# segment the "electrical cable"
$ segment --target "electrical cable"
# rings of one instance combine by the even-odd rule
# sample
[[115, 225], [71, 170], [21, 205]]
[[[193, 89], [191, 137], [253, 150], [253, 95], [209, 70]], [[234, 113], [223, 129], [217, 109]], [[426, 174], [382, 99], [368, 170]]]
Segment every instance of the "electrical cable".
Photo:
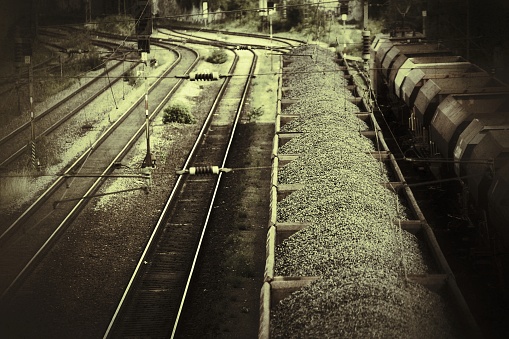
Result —
[[[337, 69], [332, 69], [330, 70], [308, 71], [293, 71], [284, 74], [312, 74], [323, 73], [337, 72]], [[101, 78], [96, 76], [88, 76], [84, 73], [72, 76], [63, 76], [63, 78]], [[273, 72], [261, 73], [257, 73], [256, 76], [260, 76], [267, 75], [271, 76], [281, 74], [283, 74], [282, 72], [275, 71]], [[49, 79], [54, 77], [48, 76], [35, 76], [34, 74], [34, 79]], [[449, 68], [441, 67], [427, 67], [426, 69], [446, 70]], [[172, 78], [175, 76], [155, 76], [151, 77], [149, 76], [146, 78]], [[236, 74], [230, 76], [234, 77], [245, 77], [250, 75], [248, 74]], [[481, 73], [486, 73], [486, 76], [492, 77], [488, 72], [481, 69]], [[8, 76], [4, 77], [0, 77], [0, 79], [14, 79]], [[377, 70], [382, 70], [382, 68], [376, 68], [374, 67], [370, 69]], [[499, 81], [501, 85], [506, 85], [501, 81]], [[402, 69], [415, 69], [413, 68], [399, 68]], [[106, 61], [114, 60], [116, 59], [109, 59]], [[455, 69], [452, 65], [450, 69]], [[476, 76], [474, 74], [472, 77]], [[449, 80], [451, 77], [449, 75]], [[459, 78], [463, 76], [458, 76]]]

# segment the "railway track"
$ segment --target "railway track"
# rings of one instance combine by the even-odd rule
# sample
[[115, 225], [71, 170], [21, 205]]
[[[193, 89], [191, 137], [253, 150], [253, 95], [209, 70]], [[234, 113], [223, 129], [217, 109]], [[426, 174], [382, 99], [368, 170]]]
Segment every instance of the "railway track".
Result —
[[[76, 90], [57, 102], [47, 109], [35, 115], [33, 121], [27, 121], [0, 138], [0, 147], [1, 151], [0, 162], [0, 168], [5, 168], [19, 160], [22, 156], [27, 154], [31, 137], [32, 127], [36, 142], [42, 138], [50, 135], [70, 119], [80, 114], [88, 105], [92, 103], [104, 93], [108, 93], [110, 87], [123, 79], [123, 75], [136, 67], [140, 61], [136, 61], [125, 67], [122, 61], [116, 61], [111, 65], [107, 65], [105, 70]], [[112, 48], [117, 46], [111, 43], [101, 42], [96, 42], [99, 46]]]
[[[11, 304], [17, 302], [16, 293], [24, 279], [72, 221], [105, 180], [114, 170], [115, 166], [145, 131], [144, 101], [143, 96], [129, 108], [101, 137], [58, 177], [56, 181], [15, 221], [2, 230], [0, 237], [1, 247], [0, 267], [2, 272], [0, 281], [1, 303], [1, 313], [3, 317]], [[177, 61], [155, 82], [148, 89], [153, 101], [158, 103], [149, 118], [156, 116], [182, 81], [169, 75], [187, 73], [198, 62], [198, 54], [190, 49], [168, 47], [178, 54]], [[164, 91], [155, 91], [159, 87], [164, 88]]]
[[[22, 70], [17, 74], [12, 74], [7, 77], [8, 80], [0, 82], [0, 96], [4, 96], [14, 90], [19, 90], [20, 87], [28, 84], [28, 80], [25, 81], [21, 80], [17, 80], [13, 86], [12, 79], [23, 79], [25, 76], [25, 80], [28, 76], [28, 70]], [[36, 71], [40, 69], [44, 69], [53, 62], [57, 60], [56, 57], [51, 57], [39, 62], [33, 66], [34, 70]]]
[[[285, 38], [273, 36], [271, 40], [269, 35], [244, 33], [232, 33], [227, 31], [223, 31], [202, 29], [180, 29], [162, 26], [159, 30], [160, 33], [173, 37], [173, 40], [183, 43], [210, 44], [221, 47], [263, 49], [267, 50], [272, 49], [281, 52], [286, 52], [294, 47], [304, 43], [303, 41], [295, 39]], [[246, 38], [240, 43], [231, 42], [224, 39], [218, 39], [217, 34]], [[269, 40], [269, 44], [259, 44], [260, 39], [264, 39]]]
[[[23, 305], [38, 304], [37, 299], [41, 296], [36, 296], [33, 291], [30, 290], [31, 286], [38, 286], [37, 277], [30, 278], [28, 283], [24, 283], [26, 277], [33, 269], [37, 264], [38, 261], [44, 258], [53, 257], [53, 250], [50, 256], [46, 256], [45, 254], [52, 246], [52, 242], [57, 240], [64, 231], [65, 230], [65, 226], [59, 230], [59, 234], [52, 235], [51, 241], [46, 244], [46, 248], [41, 250], [31, 262], [33, 266], [27, 267], [17, 281], [7, 288], [2, 298], [1, 315], [6, 317], [0, 320], [0, 324], [4, 320], [15, 319], [17, 316], [20, 320], [25, 310]], [[68, 196], [64, 197], [60, 196], [56, 205], [59, 210], [64, 205], [73, 203], [73, 199], [80, 199], [80, 194], [76, 191], [70, 197], [69, 190], [67, 190]], [[38, 228], [38, 230], [33, 229], [29, 229], [26, 237], [34, 236], [34, 234], [46, 232], [41, 226], [47, 223], [45, 219], [36, 217], [36, 221], [33, 225], [34, 228]], [[95, 177], [100, 174], [91, 162], [89, 166], [83, 166], [82, 174], [85, 176], [90, 175]], [[241, 83], [245, 83], [246, 77], [233, 77], [231, 80], [233, 85], [230, 86], [236, 89], [242, 87]], [[74, 180], [75, 182], [78, 180], [83, 180], [77, 175], [73, 174], [65, 175], [65, 173], [61, 173], [69, 181]], [[40, 265], [35, 273], [36, 276], [41, 276], [41, 269], [50, 272], [46, 269], [48, 263], [44, 263], [44, 268]], [[5, 239], [9, 238], [8, 243], [17, 236], [10, 234]], [[3, 275], [1, 280], [3, 281], [9, 273], [6, 271], [2, 271]], [[239, 53], [251, 54], [251, 51], [239, 51]], [[228, 109], [224, 107], [218, 108], [218, 110], [222, 112]], [[69, 189], [73, 190], [76, 187], [74, 182]], [[180, 74], [187, 73], [184, 71], [176, 71], [175, 73]], [[15, 256], [14, 250], [11, 254], [9, 250], [5, 252]], [[226, 100], [225, 102], [232, 104], [233, 100]], [[247, 74], [247, 70], [240, 73]], [[16, 260], [11, 263], [17, 265]], [[175, 49], [182, 50], [181, 46]], [[76, 216], [68, 218], [69, 221]], [[212, 138], [218, 137], [211, 134]], [[235, 81], [241, 81], [238, 85]], [[94, 150], [94, 152], [102, 152], [98, 150]], [[4, 268], [7, 261], [7, 260], [3, 264]], [[21, 239], [17, 244], [22, 243]], [[90, 199], [85, 199], [84, 203]], [[152, 44], [156, 44], [155, 40]], [[153, 94], [151, 94], [151, 102], [152, 98]], [[38, 225], [38, 221], [42, 221]], [[23, 250], [27, 250], [26, 246]], [[220, 126], [216, 128], [219, 130]], [[27, 229], [31, 227], [28, 225]], [[85, 171], [91, 171], [91, 173]]]
[[[183, 271], [176, 267], [168, 268], [158, 264], [156, 258], [150, 257], [151, 251], [155, 251], [155, 257], [164, 261], [177, 256], [177, 246], [183, 244], [189, 245], [199, 242], [195, 239], [188, 242], [188, 234], [184, 234], [178, 240], [170, 243], [168, 249], [168, 244], [153, 245], [155, 249], [146, 249], [137, 266], [137, 271], [153, 275], [146, 280], [153, 284], [148, 287], [139, 282], [139, 278], [133, 277], [121, 303], [129, 304], [136, 301], [129, 301], [130, 295], [139, 295], [143, 300], [139, 305], [144, 303], [148, 304], [147, 308], [142, 308], [144, 314], [141, 316], [134, 311], [125, 310], [123, 305], [120, 305], [104, 337], [121, 337], [139, 331], [144, 335], [151, 332], [148, 330], [142, 330], [143, 326], [162, 328], [162, 333], [167, 334], [170, 330], [171, 324], [161, 321], [159, 315], [168, 311], [158, 309], [154, 302], [161, 295], [166, 292], [167, 286], [161, 287], [163, 279], [172, 275], [167, 272], [179, 272], [178, 275], [184, 275]], [[184, 201], [169, 203], [167, 209], [173, 211], [175, 216], [179, 217], [178, 211], [186, 212], [182, 219], [190, 214], [197, 220], [204, 217], [197, 214], [207, 209], [205, 203], [193, 204], [197, 197], [193, 194], [199, 191], [205, 195], [215, 191], [218, 188], [211, 183], [218, 177], [213, 176], [209, 177], [200, 176], [184, 178], [185, 176], [180, 177], [177, 185], [192, 191], [182, 192]], [[439, 254], [434, 254], [440, 258], [435, 259], [442, 272], [431, 277], [410, 277], [424, 285], [435, 287], [439, 286], [448, 288], [453, 298], [457, 298], [453, 278], [450, 271]], [[167, 226], [172, 227], [173, 232], [177, 227], [181, 229], [195, 222], [181, 219], [173, 222], [161, 216], [160, 222], [165, 225], [157, 226], [160, 234], [154, 234], [154, 238], [161, 236], [171, 238], [174, 234], [169, 230], [161, 230]], [[212, 122], [211, 129], [201, 141], [202, 144], [215, 144], [216, 139], [220, 139], [225, 132], [221, 123], [213, 129], [214, 120]], [[417, 219], [407, 223], [403, 226], [422, 235], [426, 230], [426, 223], [417, 208]], [[220, 158], [214, 159], [201, 159], [197, 157], [191, 160], [189, 158], [184, 167], [195, 166], [203, 166], [220, 163]], [[388, 162], [391, 157], [385, 150], [379, 153], [380, 160]], [[367, 112], [362, 112], [357, 115], [366, 119]], [[281, 116], [285, 119], [289, 120], [296, 117]], [[201, 42], [195, 41], [200, 44], [207, 42], [203, 38]], [[265, 289], [265, 296], [271, 292]], [[226, 46], [221, 43], [216, 44], [221, 47]], [[266, 306], [265, 312], [271, 308]], [[145, 326], [140, 324], [146, 320]], [[278, 280], [273, 285], [278, 286]], [[208, 148], [206, 153], [212, 152]], [[131, 292], [129, 288], [137, 291]], [[172, 192], [172, 196], [178, 194]], [[226, 110], [222, 107], [221, 112]], [[235, 47], [235, 43], [230, 46]], [[192, 42], [184, 39], [183, 41]], [[151, 312], [154, 311], [155, 317]], [[124, 323], [120, 324], [115, 321]]]
[[[146, 336], [155, 337], [173, 336], [177, 333], [179, 319], [191, 281], [214, 202], [215, 195], [218, 189], [223, 172], [215, 176], [192, 176], [187, 174], [180, 176], [168, 200], [125, 292], [109, 325], [104, 337]], [[213, 164], [223, 167], [232, 141], [234, 132], [240, 116], [256, 64], [256, 54], [250, 51], [237, 51], [243, 56], [241, 61], [237, 55], [229, 73], [234, 77], [226, 79], [211, 108], [206, 121], [183, 167], [205, 167]]]
[[[2, 80], [0, 83], [0, 97], [9, 94], [14, 90], [19, 91], [23, 87], [28, 85], [28, 67], [25, 65], [18, 65], [19, 68], [17, 73], [7, 76], [7, 80]], [[36, 63], [32, 60], [32, 66], [35, 77], [40, 72], [55, 72], [60, 69], [61, 65], [55, 65], [55, 62], [59, 62], [58, 58], [54, 55], [53, 55], [43, 60]], [[42, 44], [58, 50], [62, 49], [62, 47], [56, 43], [41, 41]], [[60, 60], [60, 63], [71, 60], [71, 54], [64, 60]], [[65, 36], [55, 34], [50, 36], [61, 38]], [[44, 34], [46, 31], [40, 29], [40, 33]], [[16, 79], [14, 85], [12, 79]], [[49, 32], [48, 35], [53, 33]]]

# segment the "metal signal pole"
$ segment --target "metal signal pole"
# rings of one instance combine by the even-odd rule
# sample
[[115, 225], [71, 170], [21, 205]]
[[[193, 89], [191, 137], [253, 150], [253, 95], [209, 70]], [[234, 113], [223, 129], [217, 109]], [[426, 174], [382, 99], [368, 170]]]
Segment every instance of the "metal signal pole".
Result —
[[92, 21], [91, 16], [92, 18], [91, 11], [91, 0], [85, 0], [85, 22], [88, 23]]
[[273, 36], [272, 19], [272, 14], [269, 10], [268, 17], [269, 15], [269, 21], [270, 29], [269, 27], [270, 37], [270, 50], [271, 68], [271, 72], [273, 69], [273, 54], [272, 56], [273, 49], [273, 45], [272, 47], [273, 41]]
[[148, 105], [148, 80], [146, 72], [147, 62], [147, 52], [142, 52], [141, 58], [143, 62], [143, 70], [145, 81], [145, 116], [146, 138], [146, 149], [147, 149], [145, 158], [142, 165], [142, 168], [146, 168], [150, 167], [151, 168], [155, 167], [155, 162], [152, 158], [150, 147], [150, 128], [149, 130], [150, 123]]
[[37, 159], [36, 147], [35, 136], [34, 115], [33, 106], [33, 69], [31, 60], [31, 56], [25, 56], [25, 63], [28, 63], [29, 71], [28, 73], [29, 77], [29, 92], [30, 114], [31, 136], [30, 140], [31, 158], [32, 164], [34, 168], [39, 169], [39, 163]]

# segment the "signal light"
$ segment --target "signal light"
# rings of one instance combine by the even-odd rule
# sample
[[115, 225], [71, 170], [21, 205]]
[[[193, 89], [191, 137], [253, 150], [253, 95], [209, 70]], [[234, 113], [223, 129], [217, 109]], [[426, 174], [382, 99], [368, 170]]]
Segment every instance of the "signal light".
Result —
[[152, 32], [152, 12], [151, 3], [146, 1], [138, 1], [133, 15], [135, 19], [135, 31], [137, 35], [150, 35]]
[[147, 38], [139, 38], [137, 41], [138, 49], [141, 53], [142, 52], [150, 53], [150, 40], [147, 36]]
[[341, 16], [344, 15], [348, 15], [349, 13], [349, 8], [348, 3], [342, 2], [341, 3], [339, 7], [339, 13]]
[[205, 73], [191, 72], [189, 75], [189, 79], [192, 81], [202, 80], [205, 81], [211, 81], [218, 80], [219, 78], [219, 73], [217, 72], [209, 72]]
[[14, 47], [14, 54], [15, 62], [23, 62], [24, 57], [27, 56], [32, 56], [32, 48], [30, 40], [26, 39], [21, 39], [17, 38]]

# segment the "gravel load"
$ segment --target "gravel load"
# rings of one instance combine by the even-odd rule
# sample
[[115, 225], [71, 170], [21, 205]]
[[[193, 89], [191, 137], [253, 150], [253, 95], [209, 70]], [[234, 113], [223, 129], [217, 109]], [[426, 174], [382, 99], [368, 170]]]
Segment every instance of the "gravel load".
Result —
[[382, 269], [402, 275], [406, 274], [425, 274], [431, 271], [420, 254], [417, 239], [410, 233], [398, 230], [391, 222], [366, 218], [358, 218], [355, 213], [344, 213], [343, 219], [317, 221], [285, 240], [276, 250], [275, 274], [283, 276], [319, 276], [323, 277], [334, 276], [338, 268], [359, 268], [375, 270]]
[[304, 134], [297, 136], [288, 141], [286, 144], [279, 148], [279, 153], [284, 154], [304, 153], [316, 150], [318, 148], [322, 151], [328, 152], [332, 151], [328, 147], [338, 148], [338, 146], [353, 153], [366, 152], [370, 152], [375, 150], [373, 143], [357, 131], [353, 131], [340, 125], [329, 125], [326, 120], [323, 124], [313, 123], [312, 125], [308, 126], [310, 130], [316, 131], [322, 129], [328, 131], [323, 133], [318, 133], [304, 132]]
[[[293, 62], [289, 64], [285, 70], [286, 76], [282, 86], [289, 88], [289, 92], [285, 93], [285, 97], [291, 99], [299, 99], [305, 96], [314, 95], [326, 99], [329, 94], [341, 90], [344, 92], [344, 96], [354, 97], [346, 88], [347, 82], [342, 75], [340, 68], [333, 60], [336, 58], [335, 54], [331, 51], [316, 47], [316, 46], [307, 45], [296, 48], [291, 53], [299, 55], [291, 58]], [[312, 58], [305, 55], [312, 55]]]
[[318, 280], [288, 296], [272, 308], [270, 329], [272, 338], [448, 338], [457, 336], [445, 310], [448, 306], [442, 297], [417, 284], [404, 279], [409, 274], [433, 274], [433, 269], [427, 262], [429, 253], [423, 253], [424, 244], [414, 235], [401, 229], [396, 220], [408, 219], [406, 209], [395, 192], [383, 185], [389, 181], [386, 166], [368, 153], [375, 151], [374, 142], [360, 134], [369, 127], [352, 113], [359, 112], [359, 108], [347, 100], [353, 95], [345, 89], [346, 82], [328, 51], [316, 50], [314, 46], [305, 46], [293, 51], [298, 54], [317, 54], [322, 56], [317, 60], [298, 56], [286, 69], [284, 86], [288, 86], [285, 97], [299, 100], [286, 108], [283, 113], [300, 115], [282, 127], [282, 132], [303, 132], [280, 146], [278, 154], [297, 154], [298, 158], [278, 168], [278, 184], [304, 184], [302, 188], [294, 191], [277, 204], [277, 222], [309, 222], [308, 226], [285, 239], [275, 247], [275, 274], [282, 276], [319, 276]]
[[364, 131], [368, 129], [368, 127], [366, 123], [358, 118], [350, 112], [339, 112], [334, 110], [334, 108], [330, 108], [331, 111], [320, 111], [315, 108], [299, 115], [299, 117], [282, 126], [281, 132], [313, 132], [320, 128], [331, 127], [335, 127], [350, 131]]
[[[354, 95], [345, 88], [346, 81], [347, 80], [341, 79], [341, 83], [345, 82], [345, 84], [337, 84], [338, 78], [332, 78], [325, 73], [323, 77], [317, 78], [311, 75], [303, 74], [307, 77], [306, 81], [311, 81], [320, 82], [320, 84], [315, 86], [311, 85], [308, 86], [304, 85], [302, 80], [296, 81], [287, 81], [288, 88], [285, 92], [285, 99], [296, 100], [300, 100], [304, 97], [310, 96], [310, 92], [317, 100], [327, 101], [341, 93], [341, 97], [339, 99], [344, 102], [340, 107], [353, 109], [353, 104], [348, 99], [354, 98]], [[332, 87], [327, 87], [326, 84], [328, 84]], [[317, 91], [314, 94], [313, 91]]]
[[352, 172], [348, 171], [342, 171], [342, 178], [331, 182], [316, 182], [306, 185], [302, 188], [292, 193], [278, 203], [278, 221], [283, 222], [287, 221], [302, 222], [316, 220], [321, 220], [326, 217], [341, 218], [344, 212], [355, 212], [359, 217], [368, 216], [372, 218], [391, 221], [395, 218], [406, 218], [395, 194], [384, 187], [380, 185], [368, 184], [362, 185], [355, 179], [359, 176], [354, 175], [348, 176]]
[[284, 114], [299, 114], [304, 118], [308, 118], [314, 115], [331, 114], [338, 116], [347, 113], [359, 112], [359, 108], [351, 102], [338, 96], [338, 91], [329, 91], [324, 91], [316, 95], [302, 97], [296, 102], [283, 109], [281, 113]]
[[[352, 173], [362, 175], [370, 184], [387, 182], [388, 178], [386, 168], [382, 166], [369, 154], [352, 152], [351, 150], [339, 148], [337, 144], [333, 143], [330, 147], [325, 149], [317, 148], [299, 153], [299, 157], [295, 160], [278, 169], [278, 180], [280, 184], [305, 184], [320, 181], [328, 182], [340, 180], [345, 170]], [[333, 153], [327, 152], [328, 148], [333, 150]], [[334, 176], [339, 175], [339, 177]]]
[[450, 318], [441, 297], [418, 284], [403, 280], [392, 272], [380, 269], [358, 268], [347, 268], [336, 271], [334, 275], [317, 280], [284, 299], [273, 308], [273, 316], [271, 320], [271, 338], [417, 338], [449, 338], [458, 337], [452, 325], [455, 320]]

